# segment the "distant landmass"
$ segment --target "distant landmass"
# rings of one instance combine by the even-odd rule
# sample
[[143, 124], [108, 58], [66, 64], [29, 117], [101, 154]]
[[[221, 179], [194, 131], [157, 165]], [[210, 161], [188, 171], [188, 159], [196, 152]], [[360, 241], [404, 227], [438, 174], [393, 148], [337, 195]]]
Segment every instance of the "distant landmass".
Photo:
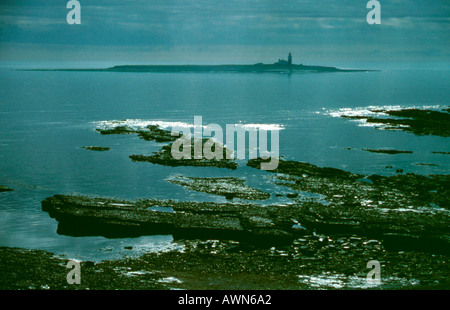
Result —
[[288, 60], [280, 59], [276, 62], [272, 64], [257, 63], [252, 65], [238, 65], [234, 64], [220, 65], [120, 65], [102, 69], [29, 69], [32, 71], [95, 71], [118, 72], [274, 72], [283, 73], [306, 72], [367, 72], [375, 70], [355, 69], [340, 69], [335, 67], [319, 66], [312, 66], [292, 63], [292, 54], [289, 52]]

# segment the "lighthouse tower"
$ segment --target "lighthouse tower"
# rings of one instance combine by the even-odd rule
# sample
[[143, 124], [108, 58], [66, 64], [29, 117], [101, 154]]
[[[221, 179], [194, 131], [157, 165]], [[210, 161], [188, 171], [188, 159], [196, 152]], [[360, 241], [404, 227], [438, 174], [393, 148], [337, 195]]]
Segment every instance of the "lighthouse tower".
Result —
[[288, 58], [288, 65], [292, 65], [292, 57], [291, 53], [289, 53]]

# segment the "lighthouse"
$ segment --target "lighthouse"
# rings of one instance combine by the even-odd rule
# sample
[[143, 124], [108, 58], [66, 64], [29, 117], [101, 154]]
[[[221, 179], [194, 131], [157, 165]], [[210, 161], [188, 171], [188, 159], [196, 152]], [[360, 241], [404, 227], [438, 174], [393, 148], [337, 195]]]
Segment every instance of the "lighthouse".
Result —
[[289, 66], [292, 65], [292, 57], [291, 53], [289, 53], [288, 58], [288, 64]]

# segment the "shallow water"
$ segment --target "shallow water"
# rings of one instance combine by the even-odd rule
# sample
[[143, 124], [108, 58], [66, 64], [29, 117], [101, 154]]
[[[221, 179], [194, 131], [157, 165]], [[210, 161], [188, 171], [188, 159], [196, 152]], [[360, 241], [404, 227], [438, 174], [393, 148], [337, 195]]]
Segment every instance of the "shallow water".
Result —
[[[142, 140], [136, 135], [100, 135], [95, 129], [115, 121], [126, 120], [125, 124], [140, 125], [155, 122], [159, 124], [192, 124], [196, 115], [203, 116], [203, 126], [213, 122], [221, 125], [241, 123], [250, 127], [269, 125], [269, 128], [279, 130], [280, 152], [286, 159], [304, 161], [320, 166], [330, 166], [358, 173], [392, 175], [396, 169], [422, 174], [447, 174], [450, 167], [449, 155], [430, 153], [434, 151], [450, 152], [449, 138], [433, 136], [416, 136], [408, 132], [376, 130], [359, 122], [337, 117], [343, 112], [361, 111], [368, 107], [445, 107], [449, 105], [449, 70], [404, 70], [363, 73], [279, 74], [189, 73], [39, 72], [0, 69], [0, 185], [11, 187], [15, 191], [0, 193], [0, 246], [38, 248], [73, 257], [95, 260], [138, 254], [143, 250], [165, 249], [172, 240], [172, 236], [147, 236], [130, 239], [108, 239], [101, 237], [70, 237], [57, 234], [57, 223], [41, 210], [40, 201], [55, 194], [82, 194], [119, 197], [130, 199], [149, 198], [226, 202], [225, 198], [193, 191], [165, 181], [172, 176], [180, 174], [191, 176], [214, 177], [236, 176], [246, 178], [246, 184], [274, 194], [288, 191], [273, 184], [268, 173], [245, 166], [245, 160], [240, 161], [240, 167], [235, 171], [217, 168], [169, 167], [131, 161], [128, 156], [134, 154], [149, 154], [160, 149], [162, 144]], [[387, 155], [362, 151], [363, 148], [386, 148], [414, 151], [410, 154]], [[81, 146], [104, 146], [112, 148], [106, 152], [88, 151]], [[289, 198], [273, 196], [262, 203], [288, 202]], [[421, 165], [417, 163], [435, 164], [437, 166]], [[389, 164], [394, 169], [385, 169]]]

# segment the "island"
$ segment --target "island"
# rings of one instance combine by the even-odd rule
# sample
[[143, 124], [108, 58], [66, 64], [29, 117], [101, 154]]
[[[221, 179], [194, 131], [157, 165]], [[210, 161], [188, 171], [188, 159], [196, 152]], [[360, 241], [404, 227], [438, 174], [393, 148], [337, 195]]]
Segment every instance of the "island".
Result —
[[119, 65], [107, 68], [99, 69], [29, 69], [25, 71], [95, 71], [118, 72], [193, 72], [224, 72], [247, 73], [257, 73], [270, 72], [281, 73], [316, 72], [366, 72], [375, 71], [377, 70], [357, 69], [341, 69], [334, 67], [305, 65], [301, 64], [294, 64], [292, 61], [292, 54], [289, 52], [288, 60], [280, 59], [276, 62], [272, 64], [259, 63], [247, 65], [230, 64], [216, 65], [131, 65]]

